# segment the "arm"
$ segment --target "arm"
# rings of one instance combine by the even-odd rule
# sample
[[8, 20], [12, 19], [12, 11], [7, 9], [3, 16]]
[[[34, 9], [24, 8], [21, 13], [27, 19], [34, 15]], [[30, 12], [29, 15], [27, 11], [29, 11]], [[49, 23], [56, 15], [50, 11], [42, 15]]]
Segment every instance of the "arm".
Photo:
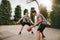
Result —
[[32, 24], [34, 24], [32, 20], [30, 19], [29, 19]]
[[22, 19], [22, 18], [18, 20], [17, 25]]
[[33, 26], [32, 24], [32, 28], [38, 25], [39, 24], [43, 21], [42, 17], [39, 17], [37, 21]]

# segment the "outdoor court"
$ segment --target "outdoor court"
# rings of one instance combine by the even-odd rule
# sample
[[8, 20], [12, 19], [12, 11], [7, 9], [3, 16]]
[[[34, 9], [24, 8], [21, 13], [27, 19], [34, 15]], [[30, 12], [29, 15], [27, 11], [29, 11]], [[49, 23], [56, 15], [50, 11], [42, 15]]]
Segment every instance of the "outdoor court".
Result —
[[[26, 30], [27, 26], [26, 24], [23, 30], [21, 35], [18, 34], [20, 30], [21, 26], [22, 25], [2, 25], [4, 26], [0, 26], [0, 40], [36, 40], [35, 36], [37, 35], [35, 35], [37, 27], [35, 28], [33, 28], [34, 34], [31, 34], [31, 32], [29, 32]], [[44, 33], [46, 37], [46, 38], [44, 39], [40, 38], [43, 40], [60, 40], [60, 29], [48, 28], [47, 27], [44, 31]]]

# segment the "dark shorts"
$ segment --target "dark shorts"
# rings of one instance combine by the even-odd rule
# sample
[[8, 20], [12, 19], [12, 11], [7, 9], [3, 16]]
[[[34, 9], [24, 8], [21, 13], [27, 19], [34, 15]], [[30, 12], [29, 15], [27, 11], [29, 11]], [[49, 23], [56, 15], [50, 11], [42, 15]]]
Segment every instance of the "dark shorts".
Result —
[[38, 31], [43, 32], [44, 28], [45, 30], [46, 25], [44, 24], [40, 24], [37, 30]]
[[34, 25], [30, 22], [23, 22], [23, 21], [22, 19], [20, 23], [22, 26], [27, 25], [29, 26]]
[[21, 24], [22, 26], [27, 25], [29, 26], [34, 25], [28, 22], [22, 22]]

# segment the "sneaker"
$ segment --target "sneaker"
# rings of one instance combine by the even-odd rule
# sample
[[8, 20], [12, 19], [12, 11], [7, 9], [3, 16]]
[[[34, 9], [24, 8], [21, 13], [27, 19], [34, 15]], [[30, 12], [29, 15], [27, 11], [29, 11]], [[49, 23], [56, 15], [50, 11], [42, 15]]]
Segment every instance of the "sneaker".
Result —
[[45, 38], [45, 36], [42, 36], [42, 38]]
[[19, 35], [21, 35], [21, 32], [19, 32]]
[[31, 33], [34, 34], [33, 30]]

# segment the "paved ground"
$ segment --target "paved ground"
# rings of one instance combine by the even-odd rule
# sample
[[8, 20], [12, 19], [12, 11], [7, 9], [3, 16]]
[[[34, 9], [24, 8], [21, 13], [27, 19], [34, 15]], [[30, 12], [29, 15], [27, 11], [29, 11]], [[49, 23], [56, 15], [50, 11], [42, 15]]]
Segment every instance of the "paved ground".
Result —
[[[33, 29], [34, 33], [35, 34], [31, 34], [31, 32], [28, 32], [26, 29], [26, 27], [28, 27], [26, 24], [23, 30], [21, 35], [19, 35], [19, 30], [20, 32], [21, 25], [3, 25], [5, 26], [0, 26], [0, 40], [36, 40], [35, 35], [37, 27]], [[58, 29], [48, 28], [47, 27], [44, 31], [46, 38], [44, 39], [40, 38], [43, 40], [60, 40], [60, 30]]]

